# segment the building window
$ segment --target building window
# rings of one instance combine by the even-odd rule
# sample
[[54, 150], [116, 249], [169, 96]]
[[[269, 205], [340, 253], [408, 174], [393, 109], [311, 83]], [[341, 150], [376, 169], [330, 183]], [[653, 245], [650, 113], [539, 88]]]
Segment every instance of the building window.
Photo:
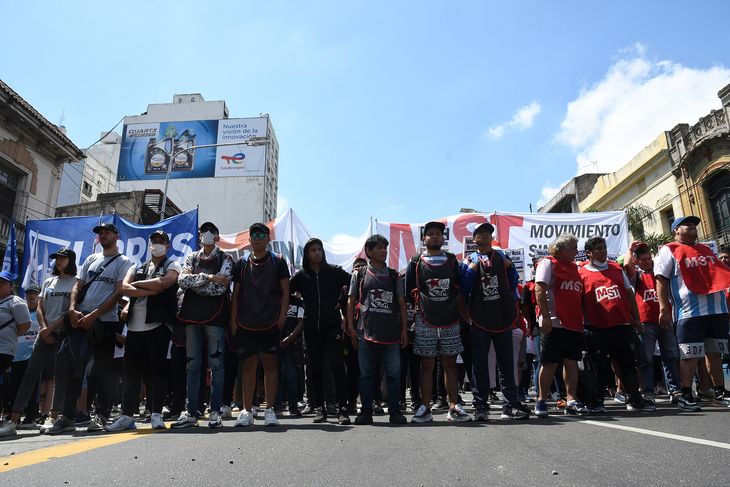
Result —
[[674, 215], [673, 208], [670, 206], [669, 208], [660, 212], [661, 218], [662, 232], [666, 234], [671, 234], [671, 226], [675, 218]]
[[84, 180], [82, 190], [83, 194], [87, 196], [88, 197], [92, 197], [92, 188], [91, 184]]
[[713, 217], [715, 230], [717, 232], [724, 230], [730, 229], [730, 171], [723, 170], [714, 174], [705, 185]]
[[11, 167], [5, 164], [0, 164], [0, 216], [10, 219], [15, 216], [15, 209], [18, 189], [21, 182], [21, 175]]

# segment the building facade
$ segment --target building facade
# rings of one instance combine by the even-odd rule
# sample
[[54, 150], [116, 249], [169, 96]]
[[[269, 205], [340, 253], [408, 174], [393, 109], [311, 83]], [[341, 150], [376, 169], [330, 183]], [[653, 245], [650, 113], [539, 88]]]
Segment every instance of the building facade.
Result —
[[115, 132], [101, 133], [101, 140], [93, 146], [84, 150], [84, 159], [64, 165], [57, 203], [58, 207], [96, 201], [97, 197], [102, 194], [120, 192], [115, 170], [119, 156], [121, 144], [121, 136]]
[[65, 131], [50, 122], [4, 82], [0, 79], [0, 245], [3, 252], [8, 238], [11, 222], [15, 222], [18, 247], [21, 251], [24, 239], [25, 220], [30, 219], [54, 218], [60, 184], [61, 176], [64, 164], [82, 159], [84, 153], [66, 136]]

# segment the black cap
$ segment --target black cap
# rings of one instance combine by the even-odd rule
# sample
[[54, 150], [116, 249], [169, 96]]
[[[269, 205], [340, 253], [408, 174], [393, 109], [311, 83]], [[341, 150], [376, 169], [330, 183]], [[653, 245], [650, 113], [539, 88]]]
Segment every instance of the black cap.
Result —
[[210, 231], [217, 235], [219, 234], [219, 230], [217, 226], [216, 225], [209, 221], [208, 222], [204, 222], [200, 227], [200, 232], [205, 233], [203, 232]]
[[59, 256], [63, 256], [68, 257], [70, 261], [71, 260], [75, 261], [76, 260], [76, 256], [75, 252], [71, 249], [64, 247], [53, 253], [49, 256], [49, 258], [54, 259], [58, 257]]
[[427, 233], [430, 228], [437, 228], [443, 233], [445, 229], [445, 224], [441, 222], [435, 221], [430, 221], [424, 225], [423, 231], [424, 235]]
[[151, 234], [150, 235], [149, 240], [151, 240], [153, 236], [158, 236], [162, 238], [165, 242], [169, 243], [170, 242], [169, 235], [164, 231], [160, 229], [158, 230], [157, 230]]
[[36, 284], [30, 284], [25, 290], [26, 294], [29, 293], [39, 293], [41, 292], [41, 288]]
[[95, 227], [94, 226], [93, 232], [98, 234], [102, 231], [105, 230], [110, 231], [116, 234], [118, 234], [119, 233], [117, 227], [112, 223], [104, 223]]
[[478, 233], [483, 232], [487, 232], [491, 234], [494, 232], [494, 227], [491, 223], [487, 222], [484, 222], [476, 227], [473, 232], [473, 237], [475, 237]]
[[257, 223], [253, 223], [249, 228], [249, 233], [251, 234], [258, 231], [258, 232], [262, 232], [266, 234], [266, 235], [270, 235], [270, 230], [265, 224], [258, 222]]

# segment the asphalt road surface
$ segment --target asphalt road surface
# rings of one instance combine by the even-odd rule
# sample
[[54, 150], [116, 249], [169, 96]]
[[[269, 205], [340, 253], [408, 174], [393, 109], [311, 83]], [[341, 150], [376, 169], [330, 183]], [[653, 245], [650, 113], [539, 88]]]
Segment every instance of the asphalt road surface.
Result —
[[376, 416], [374, 426], [341, 426], [333, 422], [313, 425], [311, 416], [298, 419], [281, 418], [279, 427], [264, 427], [262, 417], [250, 428], [233, 428], [234, 420], [226, 420], [222, 429], [210, 430], [203, 421], [199, 427], [179, 430], [152, 431], [139, 422], [137, 430], [123, 433], [88, 433], [79, 428], [76, 434], [51, 437], [24, 430], [17, 437], [0, 442], [0, 479], [7, 486], [104, 485], [288, 485], [297, 486], [320, 485], [616, 485], [727, 486], [730, 463], [730, 409], [705, 405], [701, 413], [680, 412], [666, 402], [658, 402], [658, 412], [649, 414], [628, 412], [619, 404], [610, 404], [607, 416], [578, 418], [565, 416], [552, 409], [550, 418], [516, 421], [499, 419], [499, 406], [493, 406], [489, 423], [447, 423], [445, 414], [436, 414], [433, 424], [389, 426], [387, 416]]

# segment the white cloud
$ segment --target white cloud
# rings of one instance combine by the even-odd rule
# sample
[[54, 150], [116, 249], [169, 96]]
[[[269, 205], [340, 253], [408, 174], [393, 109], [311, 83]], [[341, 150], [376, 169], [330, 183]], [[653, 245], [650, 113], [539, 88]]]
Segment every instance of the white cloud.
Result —
[[278, 194], [277, 197], [277, 217], [282, 216], [290, 207], [290, 205], [288, 199], [280, 194]]
[[537, 203], [537, 209], [543, 206], [553, 198], [568, 181], [566, 181], [559, 185], [553, 185], [552, 181], [547, 181], [543, 186], [541, 190], [541, 195]]
[[541, 111], [541, 105], [539, 101], [534, 101], [527, 105], [519, 108], [512, 118], [512, 119], [499, 125], [489, 127], [488, 134], [492, 139], [499, 139], [505, 135], [508, 131], [517, 130], [524, 130], [532, 126], [535, 118]]
[[730, 70], [722, 66], [715, 66], [704, 69], [690, 68], [669, 60], [651, 60], [646, 57], [646, 47], [639, 43], [621, 52], [621, 56], [608, 70], [604, 78], [591, 86], [583, 89], [576, 99], [569, 103], [556, 140], [570, 147], [576, 152], [578, 174], [589, 172], [612, 172], [627, 163], [662, 132], [669, 130], [679, 123], [695, 123], [699, 117], [721, 106], [716, 93], [730, 81]]

